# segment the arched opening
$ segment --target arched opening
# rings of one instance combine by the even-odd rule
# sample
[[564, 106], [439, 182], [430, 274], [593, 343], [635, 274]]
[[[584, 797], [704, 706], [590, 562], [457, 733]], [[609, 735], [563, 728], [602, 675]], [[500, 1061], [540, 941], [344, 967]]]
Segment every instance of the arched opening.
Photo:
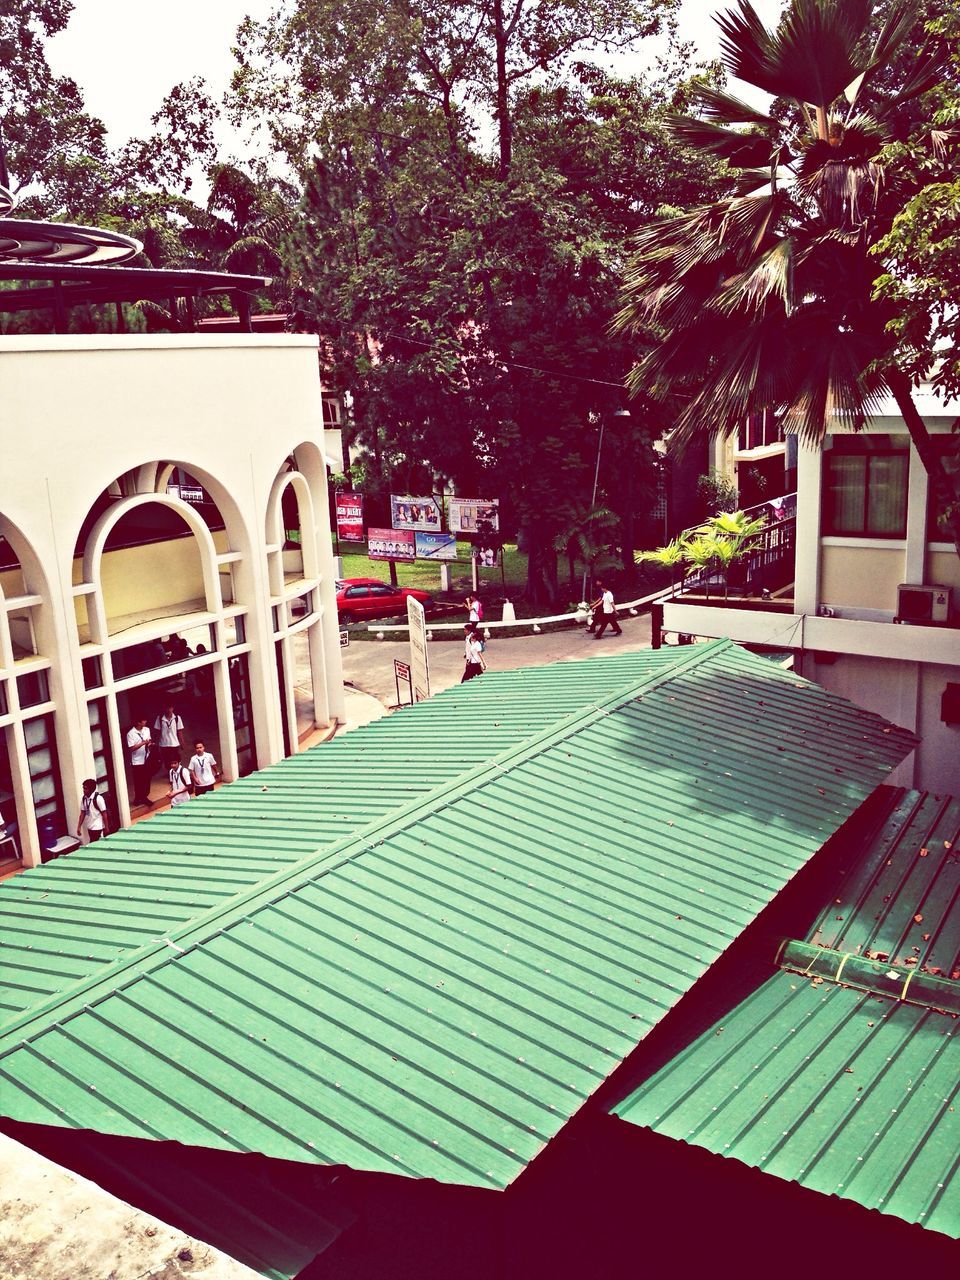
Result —
[[58, 751], [55, 695], [59, 686], [54, 673], [55, 646], [46, 580], [37, 557], [18, 531], [0, 515], [0, 872], [23, 859], [29, 863], [39, 860], [41, 847], [51, 847], [66, 831], [66, 803]]
[[[320, 593], [320, 553], [315, 490], [307, 475], [299, 469], [300, 450], [286, 459], [275, 479], [267, 509], [267, 537], [271, 594], [280, 601], [273, 609], [273, 636], [285, 752], [289, 753], [308, 743], [315, 731], [329, 722], [329, 703], [325, 668]], [[326, 482], [321, 458], [319, 471], [321, 486]]]
[[74, 601], [95, 771], [102, 792], [113, 801], [120, 821], [139, 817], [169, 799], [171, 752], [187, 767], [199, 741], [228, 780], [256, 768], [247, 635], [248, 602], [251, 598], [249, 537], [236, 505], [210, 477], [195, 475], [177, 460], [141, 465], [121, 479], [125, 497], [106, 490], [85, 523], [74, 568]]

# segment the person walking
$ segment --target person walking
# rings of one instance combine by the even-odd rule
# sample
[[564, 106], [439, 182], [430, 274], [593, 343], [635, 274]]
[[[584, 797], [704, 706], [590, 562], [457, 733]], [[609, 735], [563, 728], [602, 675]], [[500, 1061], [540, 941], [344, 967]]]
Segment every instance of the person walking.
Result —
[[165, 709], [155, 720], [154, 731], [157, 735], [159, 749], [165, 753], [171, 750], [175, 751], [179, 754], [184, 749], [184, 726], [181, 718], [172, 704], [168, 704]]
[[82, 831], [86, 830], [88, 843], [94, 843], [109, 834], [109, 823], [106, 802], [98, 790], [96, 780], [89, 777], [83, 781], [80, 805], [80, 813], [76, 831], [77, 838], [81, 838]]
[[464, 629], [465, 637], [465, 669], [460, 683], [465, 682], [480, 675], [486, 668], [483, 656], [483, 643], [478, 630], [473, 624], [467, 623]]
[[469, 594], [465, 601], [465, 607], [468, 612], [468, 623], [473, 627], [478, 628], [483, 618], [483, 607], [478, 597], [473, 594]]
[[145, 717], [137, 718], [125, 737], [128, 750], [132, 776], [133, 791], [132, 806], [152, 807], [149, 793], [153, 769], [151, 754], [153, 746], [152, 736]]
[[195, 754], [191, 757], [188, 767], [194, 782], [194, 793], [197, 797], [213, 790], [216, 782], [222, 775], [215, 757], [206, 751], [202, 741], [197, 741], [195, 745]]
[[187, 802], [190, 798], [193, 782], [190, 772], [183, 766], [179, 750], [169, 750], [166, 756], [168, 768], [168, 777], [170, 785], [169, 798], [171, 806], [175, 807]]
[[622, 635], [622, 630], [617, 619], [617, 615], [613, 592], [602, 583], [598, 583], [600, 594], [600, 621], [595, 637], [598, 641], [602, 636], [606, 627], [611, 626], [614, 635]]
[[603, 595], [601, 589], [601, 595], [594, 601], [587, 606], [590, 612], [590, 622], [586, 629], [587, 634], [591, 634], [595, 633], [600, 624], [602, 615]]

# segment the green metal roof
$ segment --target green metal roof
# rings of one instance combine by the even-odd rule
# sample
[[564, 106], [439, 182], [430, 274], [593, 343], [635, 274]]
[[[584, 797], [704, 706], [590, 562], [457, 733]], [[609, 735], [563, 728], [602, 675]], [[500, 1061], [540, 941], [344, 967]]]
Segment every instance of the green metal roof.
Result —
[[507, 672], [453, 690], [312, 749], [200, 799], [140, 823], [56, 861], [0, 883], [0, 1019], [45, 1000], [106, 965], [254, 886], [261, 880], [402, 806], [415, 796], [447, 785], [480, 762], [540, 732], [597, 698], [605, 697], [646, 673], [670, 667], [672, 652], [662, 650]]
[[[725, 641], [684, 649], [645, 676], [434, 791], [98, 972], [0, 1028], [0, 1110], [16, 1119], [493, 1187], [505, 1187], [915, 743], [911, 735]], [[488, 678], [464, 687], [461, 699], [490, 698]]]
[[[960, 802], [949, 797], [894, 791], [889, 817], [863, 857], [843, 878], [811, 933], [811, 944], [788, 944], [782, 963], [803, 971], [776, 974], [614, 1109], [623, 1118], [822, 1192], [837, 1195], [958, 1238], [960, 1230], [960, 1022], [942, 1008], [956, 1006], [960, 921], [957, 864], [960, 847]], [[840, 980], [820, 977], [824, 965]]]

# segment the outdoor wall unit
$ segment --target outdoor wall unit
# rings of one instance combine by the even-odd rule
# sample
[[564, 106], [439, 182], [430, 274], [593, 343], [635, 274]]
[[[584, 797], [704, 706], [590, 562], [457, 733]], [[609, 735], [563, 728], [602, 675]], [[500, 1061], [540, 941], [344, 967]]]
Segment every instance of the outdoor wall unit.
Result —
[[950, 609], [950, 587], [936, 584], [919, 585], [915, 584], [899, 584], [898, 589], [897, 620], [903, 623], [924, 624], [945, 624], [948, 620]]

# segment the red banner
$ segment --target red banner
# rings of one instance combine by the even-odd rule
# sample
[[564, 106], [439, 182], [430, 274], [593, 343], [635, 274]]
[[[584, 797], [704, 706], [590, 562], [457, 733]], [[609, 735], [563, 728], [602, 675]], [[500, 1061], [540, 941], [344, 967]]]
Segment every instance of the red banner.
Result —
[[363, 494], [351, 492], [336, 493], [336, 511], [337, 533], [339, 540], [347, 542], [364, 542], [363, 509]]

